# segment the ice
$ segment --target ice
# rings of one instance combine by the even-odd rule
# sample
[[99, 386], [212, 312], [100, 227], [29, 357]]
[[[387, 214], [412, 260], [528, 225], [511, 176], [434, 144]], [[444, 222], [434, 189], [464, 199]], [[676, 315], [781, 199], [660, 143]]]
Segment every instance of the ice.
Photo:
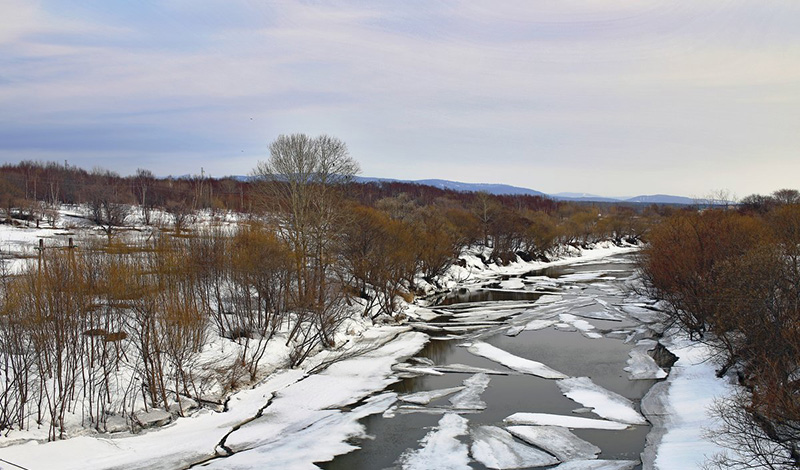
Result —
[[544, 294], [536, 301], [536, 305], [542, 305], [554, 303], [562, 300], [562, 296], [557, 294]]
[[592, 382], [588, 377], [577, 377], [558, 381], [558, 386], [567, 397], [585, 406], [593, 408], [594, 413], [604, 418], [628, 424], [639, 425], [646, 424], [644, 417], [634, 409], [633, 403], [624, 397], [601, 387]]
[[471, 451], [472, 457], [490, 469], [508, 469], [538, 467], [548, 466], [557, 464], [558, 460], [551, 455], [535, 448], [517, 442], [510, 433], [500, 428], [492, 426], [481, 426], [474, 429], [470, 433], [473, 440]]
[[619, 422], [570, 416], [539, 413], [516, 413], [504, 419], [504, 422], [513, 425], [528, 425], [559, 426], [574, 429], [592, 429], [615, 430], [621, 430], [625, 429], [629, 426]]
[[601, 452], [600, 448], [580, 438], [566, 428], [557, 426], [510, 426], [506, 428], [512, 435], [550, 453], [562, 461], [593, 459]]
[[547, 320], [533, 320], [527, 323], [525, 329], [530, 331], [534, 331], [544, 329], [549, 327], [557, 323], [557, 321], [552, 319]]
[[719, 421], [709, 411], [715, 400], [733, 394], [736, 387], [722, 378], [717, 378], [714, 362], [709, 360], [714, 354], [707, 345], [690, 342], [684, 339], [673, 344], [665, 344], [671, 352], [678, 356], [679, 360], [674, 364], [666, 381], [668, 387], [665, 395], [662, 399], [666, 402], [663, 435], [657, 444], [654, 468], [662, 469], [681, 468], [700, 468], [706, 457], [724, 450], [707, 439], [708, 431], [719, 426]]
[[[576, 461], [567, 462], [560, 464], [552, 470], [632, 470], [640, 463], [636, 461], [626, 460], [574, 460]], [[679, 469], [684, 467], [675, 467]]]
[[395, 402], [396, 394], [386, 393], [367, 399], [365, 404], [346, 413], [335, 410], [326, 410], [329, 414], [324, 418], [314, 422], [308, 426], [293, 430], [289, 439], [279, 438], [260, 446], [225, 457], [208, 462], [203, 468], [227, 470], [248, 470], [264, 468], [267, 462], [269, 467], [291, 470], [319, 470], [314, 462], [330, 461], [336, 456], [350, 452], [358, 448], [345, 440], [365, 436], [365, 427], [358, 421], [367, 416], [384, 412]]
[[653, 340], [640, 340], [634, 348], [630, 352], [627, 362], [628, 366], [623, 369], [629, 373], [630, 380], [651, 379], [661, 379], [666, 377], [667, 373], [662, 369], [658, 365], [648, 352], [656, 347], [657, 342]]
[[398, 397], [399, 400], [420, 405], [426, 405], [433, 401], [461, 391], [465, 389], [464, 385], [459, 387], [454, 387], [450, 388], [419, 392], [405, 395]]
[[523, 331], [527, 328], [523, 325], [515, 325], [510, 327], [509, 327], [507, 331], [505, 333], [506, 336], [510, 336], [513, 337], [517, 336]]
[[489, 385], [490, 379], [487, 374], [480, 373], [472, 376], [464, 380], [464, 389], [449, 399], [455, 409], [462, 410], [484, 410], [487, 405], [480, 398], [481, 395]]
[[454, 373], [468, 373], [470, 374], [483, 373], [491, 375], [509, 375], [516, 374], [516, 372], [501, 371], [485, 368], [460, 364], [456, 363], [442, 366], [435, 366], [434, 369], [440, 372], [447, 373], [445, 372]]
[[459, 415], [450, 413], [443, 416], [439, 422], [437, 428], [426, 435], [421, 442], [422, 447], [417, 450], [405, 453], [400, 459], [402, 470], [428, 470], [432, 469], [451, 470], [470, 470], [467, 445], [456, 439], [460, 436], [466, 435], [468, 431], [467, 420]]
[[581, 317], [585, 318], [601, 320], [618, 321], [624, 320], [624, 316], [605, 310], [600, 311], [584, 312], [575, 312], [574, 314]]
[[418, 375], [444, 375], [443, 373], [431, 367], [427, 367], [415, 365], [407, 363], [399, 363], [391, 366], [391, 370], [398, 372], [407, 373]]
[[549, 379], [562, 379], [567, 377], [567, 376], [541, 363], [516, 356], [486, 343], [478, 341], [469, 346], [468, 351], [476, 355], [481, 356], [506, 366], [516, 371]]
[[568, 314], [559, 314], [559, 319], [562, 323], [570, 326], [575, 328], [580, 331], [586, 336], [595, 339], [602, 338], [602, 335], [599, 334], [592, 331], [596, 328], [587, 321], [579, 319], [576, 315]]
[[500, 282], [500, 287], [505, 290], [512, 289], [524, 289], [525, 285], [522, 279], [515, 278], [507, 280]]

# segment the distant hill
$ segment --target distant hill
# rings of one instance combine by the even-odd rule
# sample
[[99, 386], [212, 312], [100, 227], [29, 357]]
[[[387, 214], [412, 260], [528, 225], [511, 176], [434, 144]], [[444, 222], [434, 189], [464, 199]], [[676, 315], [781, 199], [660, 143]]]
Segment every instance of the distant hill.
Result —
[[468, 183], [437, 179], [411, 180], [402, 180], [383, 178], [356, 177], [355, 181], [360, 183], [377, 182], [398, 182], [418, 184], [444, 189], [462, 192], [479, 192], [481, 191], [496, 195], [527, 195], [548, 197], [547, 194], [531, 189], [502, 184]]
[[[356, 176], [354, 182], [361, 183], [396, 182], [417, 184], [461, 192], [484, 192], [495, 195], [526, 195], [547, 197], [558, 200], [580, 202], [593, 202], [616, 203], [622, 202], [640, 204], [668, 204], [687, 205], [696, 204], [696, 200], [686, 197], [660, 194], [652, 195], [642, 195], [626, 199], [606, 197], [586, 193], [566, 192], [548, 194], [532, 189], [503, 184], [469, 183], [438, 179], [406, 180], [387, 178], [364, 177]], [[242, 181], [247, 181], [252, 178], [248, 176], [232, 176], [230, 177]]]
[[625, 200], [627, 202], [649, 204], [672, 204], [691, 205], [699, 202], [694, 199], [680, 196], [658, 194], [654, 195], [643, 195]]

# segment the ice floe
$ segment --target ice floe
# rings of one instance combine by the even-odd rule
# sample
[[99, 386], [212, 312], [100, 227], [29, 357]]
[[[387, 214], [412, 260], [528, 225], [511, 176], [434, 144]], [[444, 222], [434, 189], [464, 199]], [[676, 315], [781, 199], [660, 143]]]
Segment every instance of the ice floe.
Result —
[[628, 399], [597, 385], [587, 377], [576, 377], [558, 381], [558, 386], [567, 397], [585, 406], [593, 408], [594, 413], [604, 418], [628, 424], [639, 425], [646, 424], [644, 417], [634, 409], [633, 403]]
[[628, 425], [620, 422], [570, 416], [541, 413], [524, 413], [520, 412], [512, 415], [504, 419], [507, 424], [516, 425], [542, 425], [559, 426], [574, 429], [591, 429], [614, 430], [621, 430], [626, 429]]
[[461, 436], [466, 435], [468, 431], [468, 420], [456, 414], [451, 413], [444, 415], [438, 423], [438, 427], [427, 434], [421, 442], [421, 448], [404, 454], [399, 460], [403, 470], [428, 470], [432, 469], [453, 470], [470, 469], [469, 463], [468, 446], [457, 438]]
[[481, 395], [489, 385], [490, 379], [487, 374], [480, 373], [472, 376], [464, 380], [464, 389], [449, 399], [455, 409], [462, 410], [475, 410], [477, 411], [486, 409], [487, 404], [481, 400]]
[[478, 341], [468, 347], [468, 351], [474, 354], [499, 363], [516, 371], [549, 379], [562, 379], [567, 377], [567, 376], [539, 362], [519, 357], [498, 348], [487, 343]]
[[561, 461], [595, 459], [600, 452], [600, 448], [580, 438], [566, 428], [558, 426], [509, 426], [505, 428], [514, 436], [552, 454]]
[[640, 340], [637, 344], [630, 352], [627, 362], [628, 366], [623, 369], [628, 372], [630, 380], [651, 379], [661, 379], [666, 377], [667, 373], [662, 369], [658, 365], [648, 352], [656, 347], [657, 342], [653, 340]]
[[480, 426], [470, 432], [472, 439], [471, 453], [474, 459], [491, 469], [511, 469], [550, 466], [559, 462], [556, 458], [549, 454], [533, 447], [517, 442], [510, 433], [500, 428], [492, 426]]
[[640, 463], [636, 461], [626, 460], [574, 460], [576, 461], [566, 462], [561, 464], [554, 468], [554, 470], [632, 470]]
[[422, 405], [426, 405], [433, 401], [453, 394], [461, 391], [465, 389], [465, 386], [459, 386], [450, 388], [427, 391], [423, 391], [404, 395], [397, 397], [400, 401]]

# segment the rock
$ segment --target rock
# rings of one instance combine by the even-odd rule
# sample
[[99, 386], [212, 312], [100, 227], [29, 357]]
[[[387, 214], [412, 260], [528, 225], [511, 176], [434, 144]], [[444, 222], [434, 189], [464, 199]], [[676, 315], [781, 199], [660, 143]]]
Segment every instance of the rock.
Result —
[[175, 417], [181, 416], [185, 416], [191, 411], [197, 409], [199, 405], [196, 401], [189, 398], [181, 398], [180, 405], [178, 403], [174, 403], [169, 406], [169, 412]]
[[164, 426], [172, 421], [172, 416], [169, 412], [162, 410], [152, 410], [148, 412], [142, 412], [134, 414], [134, 419], [142, 429], [145, 429]]
[[107, 417], [104, 427], [106, 433], [112, 433], [125, 432], [130, 430], [130, 426], [127, 419], [121, 416], [116, 415], [112, 415]]

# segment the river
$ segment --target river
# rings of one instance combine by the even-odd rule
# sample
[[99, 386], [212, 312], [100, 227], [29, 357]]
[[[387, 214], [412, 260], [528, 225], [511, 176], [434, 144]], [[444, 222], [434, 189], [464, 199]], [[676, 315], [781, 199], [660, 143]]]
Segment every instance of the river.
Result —
[[[555, 381], [527, 374], [518, 374], [492, 360], [472, 354], [465, 346], [480, 340], [516, 356], [540, 362], [570, 377], [587, 377], [598, 386], [631, 400], [637, 410], [641, 399], [654, 383], [654, 379], [631, 380], [625, 369], [631, 350], [639, 339], [650, 336], [648, 326], [630, 314], [645, 311], [649, 306], [646, 301], [630, 292], [630, 286], [636, 275], [633, 255], [629, 253], [593, 261], [585, 261], [490, 281], [429, 300], [431, 305], [441, 316], [418, 328], [427, 330], [433, 339], [406, 366], [460, 364], [494, 370], [508, 375], [491, 374], [488, 386], [479, 397], [486, 405], [485, 409], [460, 413], [468, 421], [470, 429], [485, 425], [503, 428], [505, 418], [517, 412], [542, 413], [601, 419], [583, 405], [566, 397]], [[422, 407], [399, 403], [387, 413], [369, 416], [361, 420], [371, 438], [350, 442], [360, 449], [319, 465], [326, 470], [406, 468], [410, 456], [424, 445], [423, 439], [435, 429], [450, 405], [449, 397], [442, 397]], [[618, 430], [574, 429], [574, 434], [600, 448], [599, 460], [639, 460], [650, 425], [641, 424]], [[441, 375], [407, 373], [400, 373], [404, 378], [387, 389], [401, 395], [461, 386], [471, 373], [446, 372]], [[488, 468], [473, 458], [468, 465], [476, 469]], [[470, 436], [461, 436], [460, 440], [469, 445]]]

